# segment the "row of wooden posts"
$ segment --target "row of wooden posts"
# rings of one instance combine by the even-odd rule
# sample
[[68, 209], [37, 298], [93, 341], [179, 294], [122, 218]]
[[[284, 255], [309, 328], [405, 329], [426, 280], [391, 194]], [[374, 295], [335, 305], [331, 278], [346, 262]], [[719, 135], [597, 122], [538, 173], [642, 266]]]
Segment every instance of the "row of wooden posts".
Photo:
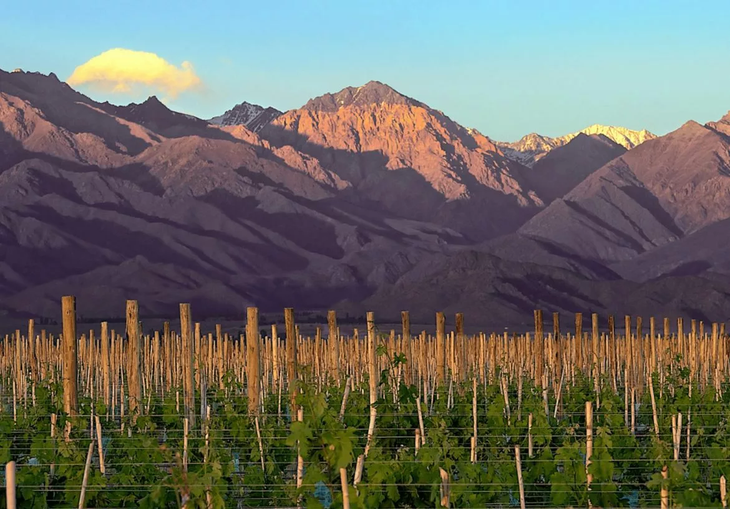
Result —
[[[334, 310], [329, 312], [326, 341], [318, 327], [313, 338], [304, 338], [295, 323], [293, 309], [286, 309], [284, 315], [285, 336], [283, 344], [274, 324], [268, 337], [259, 334], [258, 309], [248, 308], [246, 334], [234, 339], [217, 325], [214, 333], [202, 334], [199, 323], [193, 323], [190, 304], [180, 304], [180, 335], [171, 330], [168, 322], [151, 336], [142, 334], [137, 301], [127, 301], [126, 334], [123, 338], [102, 321], [98, 340], [93, 329], [77, 338], [74, 297], [62, 298], [63, 328], [61, 340], [43, 331], [37, 336], [31, 319], [25, 336], [19, 330], [4, 338], [0, 374], [16, 382], [16, 393], [26, 399], [34, 382], [62, 373], [64, 409], [71, 416], [77, 412], [79, 383], [86, 395], [95, 394], [116, 410], [125, 389], [129, 415], [140, 413], [150, 395], [182, 386], [185, 412], [194, 428], [196, 422], [195, 387], [225, 386], [227, 374], [247, 386], [251, 414], [259, 414], [263, 396], [282, 390], [289, 392], [294, 403], [296, 379], [323, 385], [330, 379], [339, 385], [350, 379], [353, 386], [363, 382], [374, 366], [376, 374], [387, 367], [388, 357], [375, 355], [375, 349], [382, 343], [390, 357], [401, 352], [408, 359], [398, 370], [398, 378], [419, 386], [424, 396], [446, 382], [463, 383], [474, 377], [482, 384], [494, 383], [500, 373], [510, 380], [523, 376], [545, 389], [573, 383], [580, 374], [593, 378], [597, 387], [606, 382], [617, 392], [622, 388], [643, 393], [652, 372], [663, 377], [678, 369], [688, 368], [693, 381], [703, 388], [712, 383], [717, 386], [728, 377], [730, 343], [723, 324], [712, 323], [708, 334], [703, 323], [693, 320], [688, 334], [680, 317], [673, 333], [666, 318], [662, 334], [658, 334], [652, 317], [648, 331], [644, 331], [641, 318], [625, 318], [624, 335], [617, 334], [613, 318], [609, 316], [607, 331], [600, 331], [598, 317], [594, 313], [589, 334], [583, 331], [583, 315], [576, 314], [575, 333], [561, 333], [558, 314], [553, 315], [553, 334], [544, 334], [542, 313], [536, 310], [534, 334], [483, 333], [466, 335], [462, 315], [457, 313], [455, 331], [446, 333], [444, 313], [437, 313], [435, 338], [424, 331], [413, 336], [408, 313], [403, 311], [401, 333], [377, 330], [372, 313], [368, 313], [364, 342], [356, 328], [351, 336], [340, 334]], [[302, 365], [310, 369], [300, 374]]]
[[[0, 361], [0, 377], [13, 383], [13, 410], [34, 398], [35, 382], [62, 376], [64, 410], [70, 417], [78, 414], [78, 392], [103, 399], [112, 418], [127, 415], [134, 419], [148, 408], [152, 394], [163, 394], [181, 386], [186, 425], [195, 429], [198, 418], [195, 396], [197, 387], [203, 400], [211, 384], [228, 391], [227, 377], [246, 385], [250, 413], [258, 424], [264, 398], [269, 394], [288, 392], [291, 415], [301, 419], [301, 411], [296, 404], [297, 379], [323, 386], [329, 380], [350, 390], [368, 379], [371, 404], [378, 400], [377, 377], [396, 353], [406, 355], [406, 362], [397, 366], [397, 379], [419, 386], [418, 410], [421, 422], [421, 405], [432, 405], [436, 387], [471, 382], [475, 384], [501, 383], [506, 400], [508, 382], [526, 379], [542, 388], [548, 415], [547, 390], [552, 389], [557, 399], [552, 414], [558, 415], [561, 390], [568, 384], [574, 384], [580, 375], [592, 378], [598, 393], [605, 383], [615, 392], [624, 391], [626, 424], [635, 423], [633, 400], [648, 387], [653, 394], [652, 373], [658, 373], [661, 378], [688, 367], [691, 382], [703, 387], [713, 385], [719, 394], [720, 384], [728, 378], [730, 343], [723, 324], [711, 324], [706, 332], [704, 323], [692, 320], [687, 332], [680, 317], [673, 332], [669, 319], [664, 319], [661, 334], [653, 317], [646, 331], [642, 319], [625, 316], [623, 334], [618, 333], [612, 315], [602, 331], [597, 314], [592, 314], [589, 332], [584, 331], [583, 314], [576, 314], [574, 332], [562, 333], [559, 314], [553, 314], [552, 333], [545, 333], [542, 311], [534, 311], [534, 332], [521, 334], [497, 333], [465, 334], [463, 314], [456, 314], [454, 331], [447, 333], [444, 313], [436, 313], [434, 337], [425, 331], [413, 335], [408, 312], [402, 312], [401, 330], [378, 330], [372, 313], [367, 314], [364, 338], [356, 328], [350, 336], [340, 332], [335, 311], [328, 312], [326, 340], [318, 326], [313, 338], [302, 336], [291, 308], [284, 309], [284, 341], [273, 324], [270, 335], [260, 335], [258, 309], [248, 307], [245, 336], [233, 337], [216, 324], [215, 331], [204, 334], [199, 323], [193, 323], [190, 304], [180, 304], [180, 334], [165, 321], [162, 330], [146, 336], [142, 331], [137, 301], [127, 301], [125, 336], [118, 334], [103, 321], [99, 330], [77, 335], [75, 297], [62, 297], [62, 336], [57, 338], [43, 330], [36, 335], [34, 320], [29, 321], [27, 335], [18, 330], [4, 339]], [[359, 482], [375, 429], [376, 409], [371, 405], [366, 449], [356, 463], [355, 484]], [[421, 423], [415, 444], [422, 444], [426, 434]], [[476, 417], [471, 459], [476, 462]], [[201, 402], [200, 421], [204, 423], [206, 404]], [[376, 355], [380, 344], [388, 355]], [[520, 472], [519, 450], [515, 452], [517, 467]], [[301, 485], [300, 463], [296, 480]], [[442, 490], [448, 495], [447, 479]]]

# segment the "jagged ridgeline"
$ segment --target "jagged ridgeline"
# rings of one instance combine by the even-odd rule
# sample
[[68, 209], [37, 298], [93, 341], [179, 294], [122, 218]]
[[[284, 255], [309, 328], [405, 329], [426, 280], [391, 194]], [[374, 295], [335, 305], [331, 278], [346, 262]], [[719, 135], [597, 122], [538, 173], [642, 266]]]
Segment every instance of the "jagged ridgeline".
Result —
[[691, 121], [665, 136], [620, 127], [592, 126], [562, 137], [531, 135], [516, 143], [504, 144], [458, 124], [446, 114], [377, 81], [314, 98], [300, 108], [284, 112], [244, 102], [210, 121], [173, 111], [156, 98], [123, 106], [94, 101], [49, 74], [0, 71], [0, 308], [7, 319], [30, 316], [53, 319], [60, 296], [71, 292], [79, 297], [79, 314], [86, 318], [119, 316], [119, 302], [131, 297], [139, 298], [145, 316], [175, 316], [179, 300], [194, 302], [202, 317], [236, 316], [241, 308], [255, 304], [268, 314], [289, 305], [316, 313], [332, 308], [357, 317], [372, 309], [385, 319], [398, 319], [394, 309], [409, 307], [417, 320], [429, 320], [435, 311], [462, 312], [485, 325], [521, 324], [535, 306], [569, 312], [671, 315], [717, 322], [728, 316], [729, 267], [725, 244], [716, 242], [728, 226], [729, 117], [703, 125]]

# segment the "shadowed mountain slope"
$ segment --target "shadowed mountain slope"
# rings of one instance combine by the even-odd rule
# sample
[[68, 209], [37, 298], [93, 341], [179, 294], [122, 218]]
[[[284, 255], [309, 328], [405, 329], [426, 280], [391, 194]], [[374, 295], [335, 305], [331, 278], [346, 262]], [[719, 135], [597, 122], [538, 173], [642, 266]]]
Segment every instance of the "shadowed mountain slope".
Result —
[[602, 135], [587, 135], [581, 133], [566, 144], [553, 150], [534, 164], [531, 172], [527, 173], [530, 185], [545, 202], [549, 203], [565, 195], [592, 173], [610, 161], [625, 153], [626, 149]]
[[730, 210], [727, 205], [730, 194], [730, 138], [709, 126], [688, 122], [679, 129], [665, 136], [648, 141], [620, 156], [593, 173], [561, 199], [557, 200], [519, 229], [521, 233], [545, 238], [572, 248], [578, 255], [609, 261], [625, 260], [678, 239], [713, 223], [730, 217]]
[[698, 318], [707, 321], [724, 321], [730, 312], [730, 301], [727, 297], [730, 280], [729, 276], [716, 276], [711, 278], [691, 277], [670, 277], [649, 281], [642, 284], [624, 280], [597, 280], [587, 278], [568, 270], [536, 264], [504, 260], [483, 252], [467, 250], [448, 257], [437, 255], [426, 258], [395, 284], [378, 290], [361, 304], [343, 303], [341, 309], [352, 313], [364, 308], [374, 311], [385, 320], [397, 320], [396, 310], [410, 309], [413, 323], [432, 323], [434, 311], [443, 311], [449, 315], [462, 311], [469, 321], [496, 327], [507, 326], [528, 330], [532, 327], [532, 313], [534, 309], [548, 309], [555, 312], [568, 313], [577, 312], [621, 315], [628, 312], [644, 316], [680, 316]]
[[730, 245], [724, 240], [730, 237], [730, 218], [712, 224], [675, 242], [663, 246], [621, 263], [615, 264], [615, 270], [623, 276], [632, 280], [642, 281], [666, 275], [692, 276], [705, 274], [710, 278], [712, 273], [730, 274]]

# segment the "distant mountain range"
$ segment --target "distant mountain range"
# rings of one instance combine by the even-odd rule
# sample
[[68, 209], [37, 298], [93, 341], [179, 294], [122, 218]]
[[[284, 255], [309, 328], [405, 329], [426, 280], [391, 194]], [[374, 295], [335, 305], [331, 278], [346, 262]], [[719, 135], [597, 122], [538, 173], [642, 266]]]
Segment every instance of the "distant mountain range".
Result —
[[378, 81], [312, 99], [301, 108], [284, 112], [244, 102], [208, 121], [172, 111], [154, 97], [140, 104], [120, 106], [94, 101], [49, 74], [0, 71], [0, 310], [15, 315], [56, 316], [60, 295], [76, 294], [80, 313], [88, 317], [117, 316], [125, 298], [136, 297], [146, 315], [174, 315], [179, 301], [191, 302], [197, 316], [239, 315], [247, 304], [272, 312], [286, 306], [312, 310], [334, 307], [352, 315], [375, 309], [384, 320], [410, 308], [415, 319], [431, 320], [435, 310], [464, 311], [472, 323], [502, 325], [528, 321], [535, 306], [554, 311], [680, 315], [708, 320], [723, 320], [730, 310], [730, 264], [721, 238], [730, 228], [730, 115], [705, 125], [690, 122], [664, 137], [617, 127], [594, 126], [556, 139], [532, 134], [515, 143], [499, 143]]
[[595, 124], [577, 132], [556, 138], [552, 138], [534, 133], [526, 135], [516, 142], [509, 143], [505, 142], [496, 142], [507, 156], [525, 165], [530, 167], [554, 149], [565, 145], [580, 134], [602, 136], [627, 149], [631, 149], [657, 136], [645, 130], [635, 131], [621, 127], [607, 126]]

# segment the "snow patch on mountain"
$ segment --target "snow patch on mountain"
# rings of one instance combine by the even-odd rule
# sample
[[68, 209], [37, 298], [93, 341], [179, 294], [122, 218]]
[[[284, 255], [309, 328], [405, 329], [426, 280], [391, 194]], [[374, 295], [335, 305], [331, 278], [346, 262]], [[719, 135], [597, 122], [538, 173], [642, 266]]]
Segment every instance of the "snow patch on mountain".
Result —
[[567, 139], [566, 143], [581, 133], [591, 135], [602, 135], [608, 138], [627, 149], [631, 149], [650, 139], [656, 138], [656, 135], [646, 130], [637, 131], [618, 126], [606, 126], [598, 124], [594, 124], [578, 132], [567, 135], [560, 139]]
[[646, 130], [637, 131], [618, 126], [608, 126], [595, 124], [579, 131], [559, 137], [553, 138], [533, 133], [527, 135], [515, 142], [494, 142], [507, 157], [527, 166], [532, 167], [535, 163], [554, 149], [565, 145], [580, 134], [595, 135], [602, 135], [627, 149], [631, 149], [650, 139], [657, 138], [654, 134]]

